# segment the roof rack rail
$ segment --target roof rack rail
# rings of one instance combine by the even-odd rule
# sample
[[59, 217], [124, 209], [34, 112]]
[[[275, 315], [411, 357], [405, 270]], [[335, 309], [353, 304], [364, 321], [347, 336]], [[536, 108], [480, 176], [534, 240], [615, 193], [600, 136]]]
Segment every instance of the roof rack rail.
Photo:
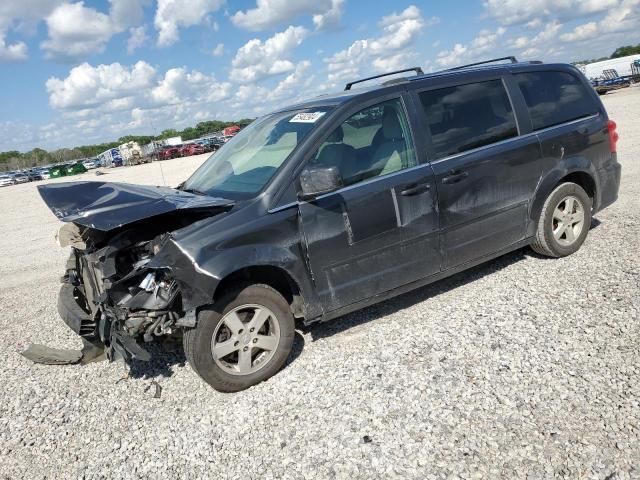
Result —
[[446, 71], [451, 71], [455, 70], [464, 69], [470, 67], [481, 65], [497, 62], [499, 61], [510, 60], [511, 63], [519, 63], [515, 56], [508, 56], [506, 57], [502, 57], [474, 63], [464, 65], [455, 67], [445, 70]]
[[370, 80], [380, 78], [386, 76], [412, 71], [416, 71], [416, 75], [421, 75], [424, 73], [421, 67], [414, 67], [390, 72], [361, 79], [359, 80], [347, 83], [344, 90], [346, 91], [350, 90], [353, 85], [364, 82]]

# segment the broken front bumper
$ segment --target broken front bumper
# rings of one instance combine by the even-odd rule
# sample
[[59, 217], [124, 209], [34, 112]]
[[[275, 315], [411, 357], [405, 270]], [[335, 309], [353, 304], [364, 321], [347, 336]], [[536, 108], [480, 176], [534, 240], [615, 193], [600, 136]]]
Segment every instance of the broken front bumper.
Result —
[[58, 298], [58, 313], [69, 328], [81, 337], [83, 342], [83, 347], [81, 351], [82, 356], [79, 362], [83, 364], [104, 359], [106, 355], [106, 351], [104, 343], [100, 340], [96, 334], [96, 325], [90, 314], [86, 312], [81, 304], [80, 292], [73, 285], [65, 283], [61, 287]]
[[93, 340], [97, 339], [96, 323], [91, 317], [91, 313], [86, 311], [81, 305], [79, 297], [81, 294], [75, 286], [70, 284], [62, 284], [58, 298], [58, 312], [63, 321], [68, 325], [70, 329], [80, 336], [89, 340]]

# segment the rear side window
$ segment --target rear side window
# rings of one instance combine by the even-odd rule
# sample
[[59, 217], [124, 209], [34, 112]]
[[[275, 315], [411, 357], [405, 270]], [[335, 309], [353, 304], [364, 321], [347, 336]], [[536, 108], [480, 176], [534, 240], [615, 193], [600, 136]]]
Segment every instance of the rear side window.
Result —
[[594, 100], [580, 80], [573, 75], [565, 72], [542, 71], [516, 74], [515, 75], [529, 109], [534, 131], [581, 118], [596, 113], [597, 109]]
[[441, 158], [504, 140], [518, 135], [517, 127], [512, 107], [501, 79], [451, 87], [419, 93], [421, 102], [427, 117], [434, 146], [436, 159]]

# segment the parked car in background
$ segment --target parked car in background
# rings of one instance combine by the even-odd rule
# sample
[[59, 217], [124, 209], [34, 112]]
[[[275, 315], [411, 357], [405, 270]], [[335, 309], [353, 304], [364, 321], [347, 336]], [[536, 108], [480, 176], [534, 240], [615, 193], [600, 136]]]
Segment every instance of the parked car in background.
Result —
[[28, 176], [30, 182], [31, 181], [38, 181], [43, 179], [40, 169], [34, 168], [32, 169], [28, 170], [24, 173]]
[[83, 173], [87, 172], [87, 169], [82, 161], [78, 161], [67, 166], [67, 175], [74, 175]]
[[0, 187], [3, 187], [13, 185], [16, 183], [14, 178], [13, 175], [5, 174], [0, 174]]
[[29, 180], [29, 176], [24, 173], [20, 172], [18, 172], [13, 175], [15, 182], [15, 183], [19, 184], [23, 183], [27, 183], [31, 180]]
[[180, 149], [180, 155], [184, 157], [194, 155], [203, 154], [207, 152], [207, 150], [202, 144], [196, 143], [184, 144]]
[[90, 159], [84, 160], [82, 163], [87, 170], [96, 168], [100, 165], [97, 158], [92, 158]]
[[171, 146], [163, 148], [158, 154], [158, 160], [164, 160], [176, 158], [180, 156], [181, 146], [182, 145]]
[[223, 134], [226, 136], [233, 136], [237, 134], [241, 129], [240, 126], [235, 125], [233, 126], [227, 127], [223, 129]]
[[50, 172], [48, 167], [44, 168], [39, 169], [40, 176], [41, 176], [43, 180], [47, 180], [51, 178]]
[[214, 152], [218, 150], [225, 142], [221, 137], [213, 137], [209, 138], [199, 141], [198, 143], [202, 144], [205, 148], [207, 152]]

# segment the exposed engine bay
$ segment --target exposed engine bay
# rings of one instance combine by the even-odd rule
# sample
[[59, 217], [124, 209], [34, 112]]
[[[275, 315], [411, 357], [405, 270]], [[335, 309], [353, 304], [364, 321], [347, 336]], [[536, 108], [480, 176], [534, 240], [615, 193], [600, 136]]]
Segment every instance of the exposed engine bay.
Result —
[[[58, 301], [58, 312], [67, 325], [83, 339], [82, 364], [105, 354], [109, 360], [150, 360], [150, 355], [141, 345], [157, 338], [178, 334], [182, 327], [195, 327], [197, 307], [213, 300], [206, 281], [199, 280], [196, 263], [173, 238], [173, 233], [198, 221], [221, 213], [229, 209], [233, 203], [223, 203], [219, 199], [209, 200], [207, 204], [193, 195], [170, 189], [156, 190], [144, 187], [86, 183], [81, 191], [82, 184], [67, 186], [65, 200], [55, 197], [58, 193], [54, 185], [40, 190], [43, 199], [60, 219], [66, 222], [59, 230], [56, 237], [60, 247], [71, 247], [71, 254], [67, 262]], [[124, 193], [133, 199], [139, 209], [135, 217], [126, 220], [120, 213], [121, 199], [111, 209], [102, 199], [109, 201]], [[77, 201], [70, 203], [68, 193], [75, 189], [91, 207], [80, 205]], [[119, 224], [110, 223], [110, 215], [118, 212]]]
[[168, 234], [161, 234], [149, 240], [142, 232], [125, 231], [106, 242], [102, 241], [100, 233], [71, 223], [63, 226], [58, 236], [61, 246], [66, 246], [64, 241], [71, 241], [72, 253], [66, 268], [59, 303], [76, 303], [86, 315], [82, 318], [77, 308], [58, 309], [66, 323], [83, 338], [97, 348], [107, 346], [107, 355], [110, 360], [121, 358], [128, 360], [133, 357], [147, 361], [150, 355], [136, 343], [135, 338], [140, 337], [147, 343], [158, 336], [171, 335], [177, 328], [176, 324], [185, 314], [182, 307], [179, 287], [169, 268], [148, 270], [148, 263], [168, 239]]

